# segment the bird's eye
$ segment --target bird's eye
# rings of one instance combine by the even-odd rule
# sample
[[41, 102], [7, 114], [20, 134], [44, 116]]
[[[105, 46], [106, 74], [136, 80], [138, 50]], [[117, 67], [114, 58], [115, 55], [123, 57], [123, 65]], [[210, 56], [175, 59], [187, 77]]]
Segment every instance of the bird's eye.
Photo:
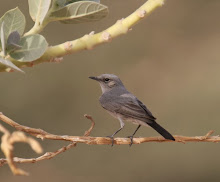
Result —
[[110, 80], [109, 78], [105, 78], [104, 81], [107, 82]]

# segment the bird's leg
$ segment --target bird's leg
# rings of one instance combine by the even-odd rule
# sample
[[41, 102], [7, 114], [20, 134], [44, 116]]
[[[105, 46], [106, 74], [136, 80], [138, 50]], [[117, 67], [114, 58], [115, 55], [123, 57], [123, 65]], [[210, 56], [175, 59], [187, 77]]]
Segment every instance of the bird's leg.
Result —
[[130, 138], [131, 142], [129, 145], [131, 147], [133, 143], [133, 138], [136, 133], [140, 127], [142, 125], [138, 125], [138, 126], [134, 133], [133, 134], [133, 135], [127, 137]]
[[118, 118], [120, 122], [120, 128], [113, 134], [109, 136], [106, 136], [112, 139], [112, 145], [111, 146], [115, 145], [114, 144], [114, 135], [115, 135], [120, 131], [121, 131], [124, 126], [124, 123], [121, 118]]
[[120, 127], [115, 133], [109, 136], [106, 136], [110, 138], [111, 138], [112, 142], [112, 145], [111, 146], [115, 145], [114, 144], [114, 135], [115, 135], [124, 127]]

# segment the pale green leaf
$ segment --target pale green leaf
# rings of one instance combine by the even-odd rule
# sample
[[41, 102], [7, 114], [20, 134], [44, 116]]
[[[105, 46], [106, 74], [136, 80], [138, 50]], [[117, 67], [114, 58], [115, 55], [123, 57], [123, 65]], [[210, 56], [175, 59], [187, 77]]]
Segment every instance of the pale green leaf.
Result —
[[12, 61], [6, 60], [0, 57], [0, 63], [6, 66], [7, 67], [11, 68], [20, 72], [24, 73], [24, 71], [23, 71], [11, 62]]
[[95, 21], [99, 20], [105, 17], [108, 13], [108, 8], [105, 6], [101, 4], [95, 2], [89, 1], [80, 1], [78, 2], [72, 3], [56, 11], [52, 12], [50, 16], [52, 22], [53, 21], [61, 21], [62, 23], [66, 23], [70, 24], [86, 22]]
[[4, 21], [4, 26], [5, 40], [7, 40], [10, 33], [16, 31], [21, 35], [23, 34], [25, 28], [25, 24], [26, 24], [25, 18], [22, 12], [17, 8], [10, 10], [3, 15], [0, 19], [0, 26]]
[[37, 21], [36, 20], [40, 22], [41, 23], [42, 23], [50, 7], [51, 1], [52, 0], [28, 0], [29, 6], [29, 12], [33, 21]]
[[39, 58], [43, 55], [46, 50], [48, 46], [47, 42], [43, 36], [38, 34], [33, 34], [35, 35], [31, 35], [23, 37], [20, 41], [19, 45], [23, 46], [20, 48], [22, 49], [16, 50], [15, 51], [9, 53], [11, 57], [19, 61], [24, 62], [29, 62], [35, 60]]
[[[86, 0], [54, 0], [55, 5], [56, 3], [55, 9], [58, 9], [63, 7], [69, 4], [81, 1], [85, 1]], [[91, 1], [95, 2], [100, 3], [100, 0], [87, 0], [87, 1]]]

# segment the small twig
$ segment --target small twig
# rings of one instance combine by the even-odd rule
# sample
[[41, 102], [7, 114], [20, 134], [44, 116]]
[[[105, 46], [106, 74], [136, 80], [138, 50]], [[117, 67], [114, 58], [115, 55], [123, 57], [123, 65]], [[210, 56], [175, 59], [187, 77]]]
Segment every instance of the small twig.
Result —
[[[76, 146], [76, 143], [74, 142], [72, 142], [66, 146], [63, 147], [54, 152], [47, 152], [41, 156], [40, 156], [36, 158], [32, 158], [28, 159], [15, 157], [13, 159], [14, 162], [19, 163], [34, 163], [44, 160], [48, 160], [52, 158], [61, 153], [65, 152], [65, 151], [70, 149], [71, 148]], [[3, 165], [8, 163], [8, 160], [6, 159], [0, 159], [0, 166], [4, 166]]]
[[85, 117], [91, 121], [91, 128], [90, 126], [89, 130], [87, 130], [84, 134], [84, 136], [89, 136], [95, 125], [95, 123], [92, 117], [92, 116], [85, 114], [84, 117]]
[[205, 139], [209, 138], [214, 132], [214, 130], [210, 130], [205, 136]]

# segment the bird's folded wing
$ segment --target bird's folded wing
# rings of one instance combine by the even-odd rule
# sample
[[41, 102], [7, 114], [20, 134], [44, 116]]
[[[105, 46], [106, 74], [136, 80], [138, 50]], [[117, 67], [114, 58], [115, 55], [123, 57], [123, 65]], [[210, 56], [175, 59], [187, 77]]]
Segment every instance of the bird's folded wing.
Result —
[[108, 102], [103, 105], [102, 106], [106, 109], [112, 112], [114, 112], [123, 115], [124, 117], [136, 119], [146, 122], [154, 121], [156, 119], [152, 114], [141, 101], [134, 97], [124, 97], [120, 96], [116, 99]]

